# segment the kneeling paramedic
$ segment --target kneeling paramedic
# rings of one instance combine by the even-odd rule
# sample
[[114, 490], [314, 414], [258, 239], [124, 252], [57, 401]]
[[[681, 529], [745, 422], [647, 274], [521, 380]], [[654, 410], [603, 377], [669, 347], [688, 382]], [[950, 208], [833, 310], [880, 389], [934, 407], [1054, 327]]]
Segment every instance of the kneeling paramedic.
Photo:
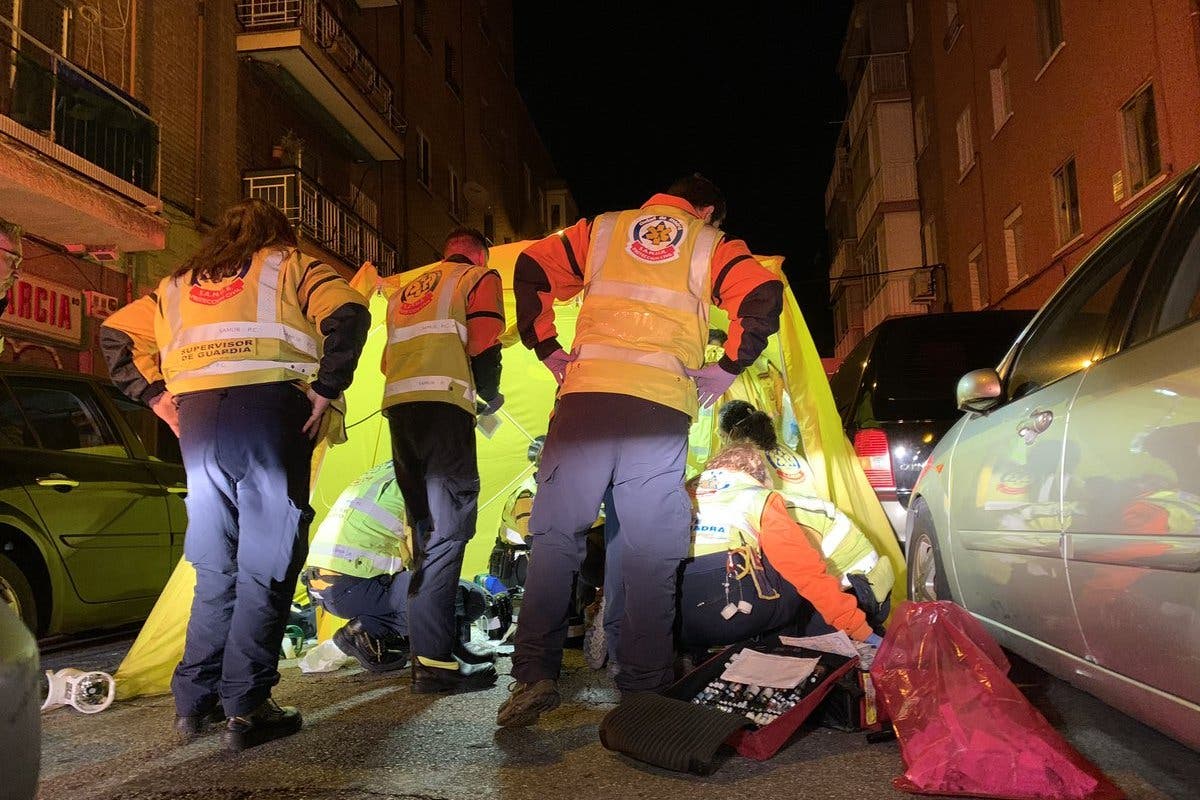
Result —
[[499, 391], [501, 364], [500, 334], [506, 329], [500, 275], [487, 267], [487, 240], [477, 231], [465, 228], [452, 231], [445, 241], [442, 261], [411, 273], [389, 299], [387, 315], [388, 338], [383, 357], [385, 387], [382, 405], [389, 423], [395, 472], [413, 534], [414, 569], [409, 587], [408, 624], [413, 667], [412, 691], [419, 693], [474, 691], [491, 687], [497, 678], [493, 664], [469, 664], [455, 657], [455, 596], [467, 543], [475, 533], [480, 483], [476, 454], [476, 397], [484, 402], [482, 413], [495, 413], [504, 401]]
[[[724, 645], [767, 633], [819, 633], [838, 628], [854, 639], [878, 645], [889, 609], [893, 577], [891, 561], [878, 555], [867, 538], [834, 505], [818, 497], [771, 489], [769, 471], [762, 452], [774, 446], [774, 432], [766, 415], [756, 411], [759, 445], [737, 444], [724, 448], [694, 482], [697, 513], [693, 531], [692, 558], [685, 563], [680, 588], [680, 639], [685, 651]], [[814, 609], [821, 619], [811, 618]]]
[[263, 200], [248, 199], [231, 206], [197, 252], [150, 294], [117, 311], [102, 324], [100, 339], [113, 381], [127, 396], [146, 403], [178, 434], [186, 472], [188, 521], [184, 554], [197, 573], [183, 656], [171, 681], [177, 711], [176, 730], [183, 736], [195, 735], [221, 714], [228, 715], [224, 737], [227, 749], [238, 750], [299, 731], [303, 720], [295, 708], [281, 708], [271, 699], [290, 602], [308, 547], [310, 465], [314, 438], [330, 424], [329, 405], [349, 386], [370, 325], [365, 300], [331, 267], [302, 255], [293, 229], [283, 213]]
[[[411, 554], [403, 500], [396, 482], [391, 461], [373, 468], [351, 483], [341, 494], [318, 529], [310, 546], [304, 581], [313, 602], [331, 614], [349, 621], [332, 636], [339, 649], [355, 658], [363, 668], [374, 673], [403, 669], [409, 661], [408, 594], [411, 576]], [[459, 630], [484, 613], [487, 601], [484, 589], [460, 580], [457, 625]], [[468, 663], [482, 663], [492, 659], [472, 653], [460, 642], [456, 642], [455, 655]]]

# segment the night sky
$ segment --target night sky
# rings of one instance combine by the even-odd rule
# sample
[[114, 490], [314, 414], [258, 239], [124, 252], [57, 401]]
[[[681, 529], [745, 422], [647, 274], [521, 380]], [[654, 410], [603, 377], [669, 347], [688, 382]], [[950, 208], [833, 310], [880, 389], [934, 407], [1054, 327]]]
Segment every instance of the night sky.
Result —
[[583, 3], [514, 3], [516, 81], [561, 176], [567, 180], [583, 216], [638, 206], [678, 176], [697, 170], [717, 183], [728, 201], [727, 235], [745, 239], [754, 253], [786, 256], [784, 267], [822, 355], [832, 355], [833, 333], [825, 279], [828, 261], [823, 202], [838, 126], [845, 112], [845, 92], [834, 71], [850, 6], [849, 0], [799, 0], [787, 3]]

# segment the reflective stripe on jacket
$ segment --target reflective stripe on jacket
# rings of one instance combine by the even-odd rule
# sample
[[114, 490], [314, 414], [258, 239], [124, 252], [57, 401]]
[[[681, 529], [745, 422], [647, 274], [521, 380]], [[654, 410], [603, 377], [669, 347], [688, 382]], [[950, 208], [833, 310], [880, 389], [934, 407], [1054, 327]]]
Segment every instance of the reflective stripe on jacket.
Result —
[[683, 370], [702, 366], [708, 328], [710, 267], [715, 249], [722, 238], [720, 231], [675, 206], [653, 205], [639, 209], [601, 215], [593, 223], [584, 274], [585, 295], [577, 323], [573, 349], [578, 358], [568, 366], [561, 393], [596, 392], [627, 394], [651, 400], [696, 417], [698, 405], [695, 385]]
[[393, 466], [388, 462], [372, 469], [351, 483], [340, 495], [319, 527], [310, 546], [307, 564], [344, 574], [367, 578], [382, 574], [393, 574], [404, 569], [411, 559], [404, 519], [405, 512], [402, 496], [396, 483]]
[[155, 337], [162, 345], [160, 352], [161, 371], [167, 387], [174, 394], [239, 385], [295, 380], [309, 381], [316, 373], [321, 354], [319, 334], [299, 306], [296, 288], [305, 267], [296, 251], [264, 250], [258, 252], [240, 275], [214, 282], [195, 280], [190, 272], [178, 278], [165, 278], [158, 287], [159, 312], [155, 320]]
[[766, 489], [745, 473], [734, 470], [715, 469], [702, 472], [696, 491], [698, 509], [691, 556], [695, 557], [748, 546], [760, 551], [760, 534], [764, 509], [772, 494], [777, 494], [785, 501], [790, 516], [824, 557], [828, 573], [839, 579], [844, 588], [851, 585], [846, 575], [857, 573], [867, 575], [877, 596], [888, 597], [894, 578], [890, 561], [880, 558], [869, 541], [847, 516], [828, 501], [810, 495]]
[[418, 271], [390, 296], [387, 313], [388, 340], [383, 357], [385, 383], [382, 408], [402, 403], [424, 401], [446, 402], [459, 406], [472, 415], [476, 413], [474, 382], [467, 350], [466, 292], [486, 273], [486, 268], [446, 261], [437, 263]]

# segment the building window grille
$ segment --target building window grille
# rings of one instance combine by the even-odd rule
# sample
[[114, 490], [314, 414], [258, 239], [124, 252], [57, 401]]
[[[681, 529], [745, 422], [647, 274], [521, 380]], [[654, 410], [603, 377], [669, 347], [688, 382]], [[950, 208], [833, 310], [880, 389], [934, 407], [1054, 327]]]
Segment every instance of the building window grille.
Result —
[[1130, 189], [1135, 192], [1143, 188], [1155, 178], [1162, 170], [1153, 86], [1148, 84], [1122, 108], [1126, 167]]
[[1059, 245], [1064, 245], [1080, 235], [1082, 229], [1078, 188], [1076, 163], [1073, 157], [1053, 172], [1056, 231]]

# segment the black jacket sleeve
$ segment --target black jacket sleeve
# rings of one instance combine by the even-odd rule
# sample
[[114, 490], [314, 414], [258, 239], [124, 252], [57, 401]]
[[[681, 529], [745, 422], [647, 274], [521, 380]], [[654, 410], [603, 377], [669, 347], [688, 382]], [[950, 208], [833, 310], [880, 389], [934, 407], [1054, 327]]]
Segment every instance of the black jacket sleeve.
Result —
[[501, 372], [501, 362], [502, 344], [496, 344], [471, 358], [471, 368], [475, 386], [476, 394], [482, 399], [489, 402], [495, 398], [499, 392]]
[[311, 385], [314, 392], [329, 399], [336, 399], [353, 381], [354, 373], [370, 327], [370, 314], [367, 307], [359, 303], [345, 303], [326, 316], [320, 323], [320, 331], [324, 337], [323, 354], [321, 358], [316, 379]]

